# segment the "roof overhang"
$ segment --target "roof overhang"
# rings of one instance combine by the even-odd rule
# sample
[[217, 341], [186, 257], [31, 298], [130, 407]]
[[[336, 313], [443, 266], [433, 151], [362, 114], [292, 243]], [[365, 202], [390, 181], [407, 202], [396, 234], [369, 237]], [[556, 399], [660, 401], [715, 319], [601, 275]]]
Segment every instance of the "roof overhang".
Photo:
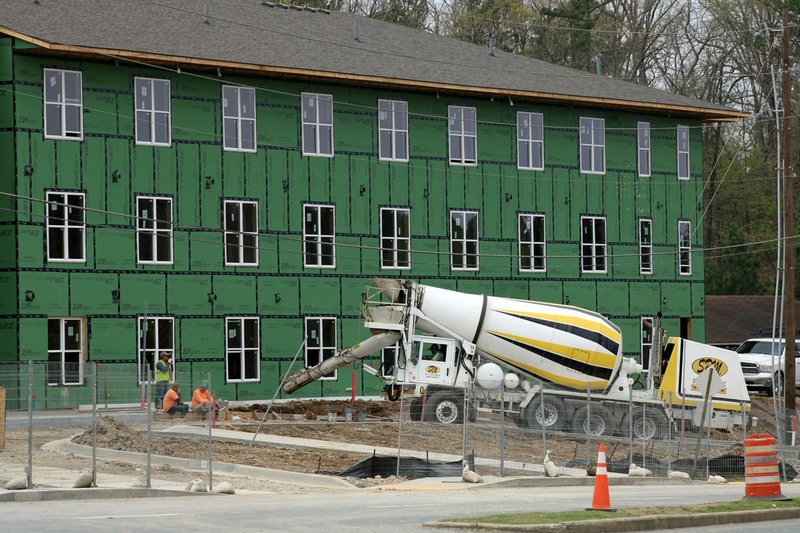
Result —
[[609, 98], [589, 97], [552, 93], [439, 83], [386, 77], [235, 62], [211, 59], [168, 55], [137, 51], [78, 46], [50, 42], [0, 26], [0, 32], [38, 46], [46, 52], [95, 57], [111, 60], [124, 60], [204, 68], [233, 70], [275, 76], [298, 78], [313, 78], [322, 81], [432, 91], [489, 97], [516, 98], [522, 101], [527, 100], [566, 105], [583, 105], [694, 117], [706, 122], [733, 122], [749, 117], [749, 113], [732, 110], [635, 101]]

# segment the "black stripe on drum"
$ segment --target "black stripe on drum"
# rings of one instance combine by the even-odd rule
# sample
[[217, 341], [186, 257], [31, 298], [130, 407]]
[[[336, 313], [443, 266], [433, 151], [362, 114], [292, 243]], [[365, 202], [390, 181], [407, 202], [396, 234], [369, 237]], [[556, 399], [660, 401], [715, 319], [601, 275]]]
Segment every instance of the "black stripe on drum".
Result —
[[502, 313], [507, 315], [536, 323], [548, 327], [575, 335], [600, 345], [611, 353], [617, 355], [619, 344], [608, 337], [597, 332], [571, 325], [537, 318], [500, 311]]
[[585, 375], [609, 381], [611, 377], [613, 369], [592, 365], [563, 356], [544, 350], [539, 349], [519, 341], [505, 337], [496, 333], [491, 334], [495, 336], [555, 363]]

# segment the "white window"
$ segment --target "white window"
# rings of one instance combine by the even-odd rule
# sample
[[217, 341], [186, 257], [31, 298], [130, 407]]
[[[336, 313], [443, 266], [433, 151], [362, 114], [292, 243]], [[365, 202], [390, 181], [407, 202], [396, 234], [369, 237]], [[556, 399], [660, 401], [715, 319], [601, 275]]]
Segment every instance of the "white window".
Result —
[[653, 274], [652, 253], [652, 221], [649, 219], [639, 219], [639, 254], [640, 274], [645, 275]]
[[640, 360], [644, 371], [646, 372], [650, 369], [651, 353], [653, 342], [653, 317], [641, 317], [640, 322], [641, 340], [640, 347]]
[[545, 224], [545, 216], [541, 214], [520, 214], [518, 219], [519, 225], [519, 270], [530, 272], [546, 272]]
[[48, 351], [47, 384], [52, 386], [67, 385], [83, 385], [83, 371], [84, 349], [83, 335], [84, 323], [82, 318], [66, 317], [68, 318], [48, 318]]
[[679, 275], [692, 275], [691, 254], [691, 236], [690, 221], [682, 220], [678, 220], [678, 239], [679, 271]]
[[650, 122], [637, 122], [637, 165], [638, 175], [641, 177], [649, 177], [651, 174], [651, 155]]
[[302, 143], [303, 155], [328, 156], [333, 156], [333, 109], [332, 94], [301, 93], [302, 105]]
[[258, 234], [258, 204], [254, 201], [244, 201], [224, 200], [225, 260], [226, 266], [258, 266], [259, 243]]
[[408, 161], [408, 117], [407, 102], [403, 101], [385, 100], [379, 99], [378, 104], [379, 124], [379, 159], [389, 161]]
[[451, 164], [462, 165], [477, 165], [477, 156], [476, 109], [473, 107], [455, 106], [448, 106], [448, 116], [449, 160]]
[[606, 272], [606, 222], [605, 217], [585, 216], [581, 218], [581, 272], [592, 273], [590, 272], [601, 273]]
[[141, 78], [136, 77], [134, 80], [136, 115], [135, 114], [136, 144], [159, 146], [167, 146], [171, 145], [170, 88], [170, 81], [161, 79]]
[[[334, 356], [337, 352], [337, 329], [336, 318], [328, 317], [305, 317], [305, 367], [312, 367]], [[337, 371], [325, 375], [321, 380], [335, 380], [337, 377]]]
[[584, 117], [580, 117], [580, 168], [582, 173], [599, 174], [605, 174], [605, 146], [604, 119]]
[[404, 208], [380, 208], [381, 257], [381, 268], [388, 269], [410, 269], [410, 209]]
[[254, 88], [232, 86], [222, 86], [223, 128], [223, 145], [225, 150], [256, 152], [256, 127], [255, 92]]
[[85, 262], [85, 194], [74, 192], [47, 192], [47, 215], [46, 219], [47, 233], [47, 260], [51, 262]]
[[686, 126], [677, 126], [677, 173], [678, 179], [685, 180], [690, 179], [689, 148], [689, 128]]
[[522, 169], [537, 170], [544, 170], [543, 134], [543, 115], [539, 113], [523, 112], [517, 112], [517, 150], [518, 168]]
[[172, 236], [173, 232], [172, 215], [172, 198], [137, 196], [137, 262], [143, 264], [171, 264], [173, 260], [172, 255]]
[[304, 267], [335, 268], [335, 206], [306, 204], [303, 208], [303, 217]]
[[255, 382], [260, 380], [259, 318], [244, 318], [236, 317], [234, 318], [226, 318], [226, 382]]
[[[175, 363], [174, 350], [174, 321], [172, 317], [146, 317], [139, 316], [137, 327], [138, 334], [137, 339], [138, 344], [137, 355], [138, 380], [140, 384], [148, 381], [153, 381], [155, 373], [155, 365], [161, 353], [166, 352]], [[175, 364], [173, 364], [173, 377], [175, 370]]]
[[44, 69], [44, 138], [79, 140], [83, 139], [82, 98], [82, 72], [51, 69]]
[[451, 270], [478, 270], [479, 266], [478, 231], [478, 212], [474, 211], [450, 211], [450, 218]]

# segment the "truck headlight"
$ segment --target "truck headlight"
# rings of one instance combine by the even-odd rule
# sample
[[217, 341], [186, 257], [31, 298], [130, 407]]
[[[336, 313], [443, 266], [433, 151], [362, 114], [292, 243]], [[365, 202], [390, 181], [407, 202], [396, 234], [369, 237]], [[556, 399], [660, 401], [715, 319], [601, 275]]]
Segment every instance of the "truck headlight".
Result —
[[771, 373], [773, 369], [773, 365], [770, 363], [761, 363], [757, 366], [759, 366], [759, 370], [762, 372], [767, 372]]

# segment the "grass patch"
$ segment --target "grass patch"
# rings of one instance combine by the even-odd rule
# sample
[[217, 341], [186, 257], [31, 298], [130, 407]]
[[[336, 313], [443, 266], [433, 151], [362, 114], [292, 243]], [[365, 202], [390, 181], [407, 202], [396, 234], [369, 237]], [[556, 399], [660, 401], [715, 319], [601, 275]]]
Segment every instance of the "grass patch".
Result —
[[728, 502], [670, 507], [660, 507], [621, 509], [613, 513], [598, 511], [537, 512], [532, 513], [492, 515], [469, 518], [442, 520], [449, 522], [480, 523], [487, 523], [513, 525], [533, 525], [551, 523], [573, 522], [584, 520], [594, 520], [608, 518], [621, 518], [646, 516], [725, 512], [781, 508], [800, 508], [800, 499], [784, 501], [765, 501], [761, 500]]

